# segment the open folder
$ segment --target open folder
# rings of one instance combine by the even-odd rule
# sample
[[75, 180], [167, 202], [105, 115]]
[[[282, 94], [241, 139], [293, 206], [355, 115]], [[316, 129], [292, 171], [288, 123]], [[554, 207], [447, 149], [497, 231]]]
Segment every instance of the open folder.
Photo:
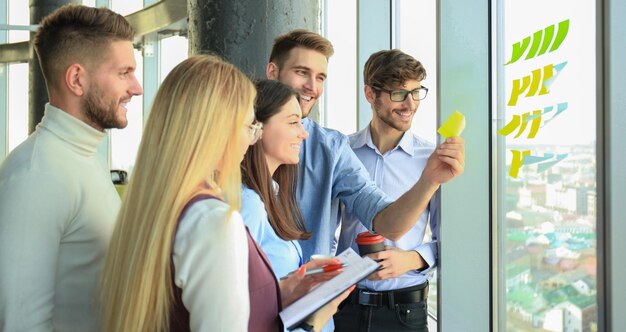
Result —
[[336, 257], [348, 266], [343, 268], [343, 272], [331, 279], [322, 283], [305, 295], [281, 311], [280, 316], [283, 322], [284, 326], [290, 330], [295, 328], [310, 315], [329, 302], [353, 285], [365, 278], [378, 269], [378, 263], [368, 257], [360, 257], [353, 249], [348, 248]]

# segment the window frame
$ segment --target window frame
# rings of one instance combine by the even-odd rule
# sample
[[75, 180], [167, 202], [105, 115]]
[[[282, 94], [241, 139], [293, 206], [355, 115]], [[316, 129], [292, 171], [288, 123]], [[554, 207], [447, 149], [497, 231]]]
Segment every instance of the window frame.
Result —
[[[4, 159], [8, 152], [8, 91], [8, 63], [0, 63], [0, 164]], [[8, 24], [8, 0], [0, 0], [0, 24]], [[4, 30], [0, 30], [0, 44], [6, 44], [8, 41], [8, 31]]]
[[623, 207], [626, 197], [626, 153], [626, 131], [622, 130], [626, 127], [626, 92], [623, 88], [626, 84], [626, 64], [622, 61], [626, 56], [626, 41], [623, 37], [626, 32], [626, 23], [621, 15], [626, 11], [626, 3], [618, 0], [598, 1], [598, 48], [599, 52], [597, 66], [601, 84], [597, 85], [598, 97], [598, 142], [604, 142], [602, 149], [598, 148], [598, 213], [598, 219], [606, 222], [598, 224], [601, 236], [603, 252], [598, 253], [598, 278], [602, 278], [603, 287], [599, 292], [599, 331], [618, 331], [626, 328], [626, 292], [626, 285], [621, 281], [626, 273], [626, 262], [620, 254], [626, 251], [626, 244], [622, 237], [626, 234], [626, 212]]
[[492, 269], [491, 248], [492, 232], [491, 209], [492, 204], [491, 181], [491, 89], [493, 75], [491, 65], [490, 0], [439, 0], [437, 9], [438, 21], [438, 69], [438, 91], [437, 96], [439, 108], [438, 125], [444, 122], [457, 108], [464, 114], [468, 125], [462, 135], [465, 139], [466, 161], [464, 175], [441, 187], [441, 212], [440, 241], [439, 308], [438, 313], [439, 331], [489, 331], [491, 327], [491, 300]]

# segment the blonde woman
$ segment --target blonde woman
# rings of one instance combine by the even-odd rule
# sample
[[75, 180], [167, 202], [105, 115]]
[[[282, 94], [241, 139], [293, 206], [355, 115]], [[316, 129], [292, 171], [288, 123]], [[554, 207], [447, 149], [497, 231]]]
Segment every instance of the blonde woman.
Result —
[[[282, 325], [277, 315], [281, 307], [295, 300], [315, 285], [316, 281], [304, 276], [304, 269], [278, 284], [263, 253], [249, 235], [238, 212], [241, 202], [241, 179], [239, 165], [248, 146], [260, 137], [260, 126], [254, 123], [253, 104], [255, 93], [254, 85], [234, 66], [214, 56], [201, 55], [189, 58], [172, 70], [157, 92], [143, 135], [133, 175], [124, 199], [104, 268], [101, 293], [104, 331], [281, 331]], [[335, 313], [338, 302], [346, 297], [346, 292], [341, 297], [327, 305], [306, 321], [316, 329]], [[311, 264], [307, 268], [320, 266]]]

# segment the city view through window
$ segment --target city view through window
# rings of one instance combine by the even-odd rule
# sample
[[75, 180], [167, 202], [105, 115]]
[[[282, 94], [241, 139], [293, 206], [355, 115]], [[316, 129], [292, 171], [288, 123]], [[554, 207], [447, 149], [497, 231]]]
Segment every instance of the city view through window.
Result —
[[496, 137], [499, 164], [498, 218], [500, 233], [500, 266], [499, 287], [500, 301], [506, 303], [505, 331], [597, 331], [596, 227], [599, 222], [596, 212], [596, 74], [595, 1], [572, 2], [564, 1], [503, 1], [503, 26], [499, 27], [499, 53], [503, 55], [498, 64], [500, 74], [498, 94]]

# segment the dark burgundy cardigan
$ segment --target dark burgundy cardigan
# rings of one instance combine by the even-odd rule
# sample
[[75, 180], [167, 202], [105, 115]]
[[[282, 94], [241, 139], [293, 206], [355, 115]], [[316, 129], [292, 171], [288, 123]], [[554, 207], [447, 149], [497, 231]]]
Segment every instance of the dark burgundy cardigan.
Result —
[[[248, 331], [256, 332], [277, 331], [283, 331], [283, 326], [278, 314], [281, 307], [281, 300], [277, 281], [274, 275], [269, 261], [258, 244], [254, 241], [246, 226], [246, 233], [248, 241], [248, 257], [250, 308], [250, 314], [248, 326]], [[174, 291], [174, 300], [170, 312], [170, 331], [190, 331], [189, 320], [189, 312], [184, 306], [182, 299], [182, 290], [174, 284], [174, 265], [171, 261], [172, 280], [172, 284]], [[181, 215], [181, 219], [187, 209], [194, 203], [206, 199], [220, 199], [210, 195], [200, 195], [193, 198], [185, 207]], [[228, 285], [212, 285], [212, 287], [228, 287]], [[219, 299], [216, 299], [216, 305], [219, 305]]]

